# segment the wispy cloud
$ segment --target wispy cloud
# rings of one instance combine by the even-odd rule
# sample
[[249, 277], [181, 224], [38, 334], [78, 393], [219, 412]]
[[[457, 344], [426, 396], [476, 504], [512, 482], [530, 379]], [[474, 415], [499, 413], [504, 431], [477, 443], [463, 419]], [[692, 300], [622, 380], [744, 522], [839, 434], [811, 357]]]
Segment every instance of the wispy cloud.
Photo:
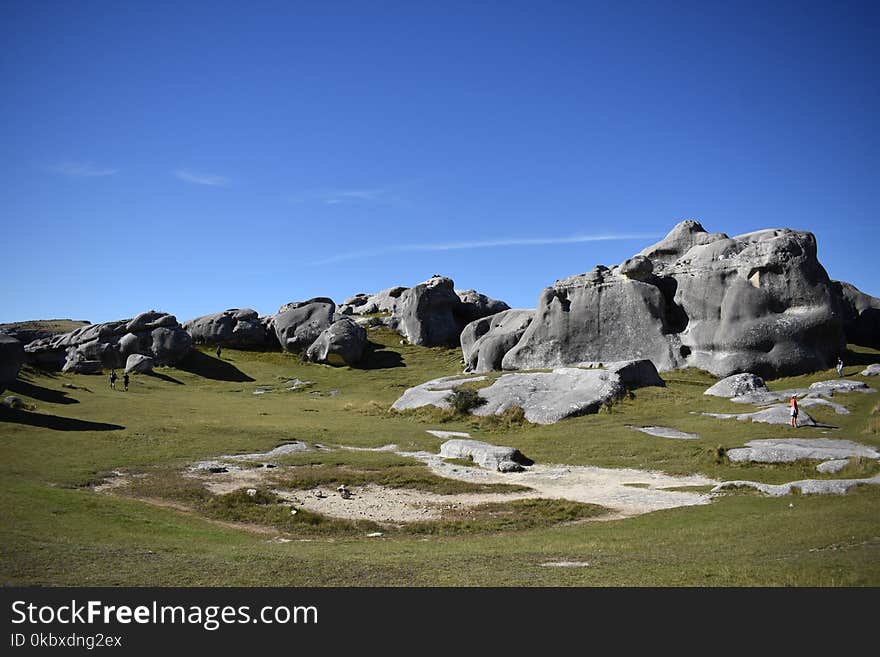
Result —
[[364, 189], [360, 188], [338, 189], [324, 189], [304, 190], [290, 197], [290, 201], [294, 203], [302, 203], [307, 202], [333, 205], [354, 202], [368, 202], [389, 200], [386, 189]]
[[183, 181], [194, 184], [212, 186], [222, 186], [228, 184], [228, 179], [222, 176], [195, 172], [189, 170], [179, 169], [173, 172], [176, 177]]
[[374, 257], [393, 253], [416, 252], [436, 252], [458, 250], [526, 246], [537, 246], [582, 243], [604, 241], [658, 239], [664, 235], [658, 234], [597, 234], [595, 235], [580, 235], [564, 237], [510, 238], [464, 242], [434, 243], [418, 243], [391, 245], [369, 250], [355, 251], [337, 254], [311, 263], [313, 265], [325, 265], [350, 260]]
[[52, 172], [71, 177], [97, 177], [113, 175], [117, 173], [117, 169], [101, 168], [96, 166], [90, 162], [62, 162], [49, 168]]

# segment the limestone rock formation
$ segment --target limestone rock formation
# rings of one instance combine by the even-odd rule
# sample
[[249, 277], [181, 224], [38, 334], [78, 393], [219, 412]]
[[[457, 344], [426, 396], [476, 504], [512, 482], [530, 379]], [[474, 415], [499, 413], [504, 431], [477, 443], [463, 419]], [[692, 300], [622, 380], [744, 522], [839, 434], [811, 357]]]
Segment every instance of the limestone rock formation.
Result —
[[768, 393], [769, 391], [762, 378], [750, 373], [742, 373], [729, 376], [719, 381], [705, 391], [704, 394], [708, 395], [728, 398], [739, 397], [752, 393]]
[[880, 299], [863, 293], [850, 283], [832, 282], [836, 294], [847, 342], [880, 350]]
[[179, 324], [173, 315], [155, 311], [148, 311], [133, 318], [85, 326], [68, 333], [31, 342], [25, 348], [29, 362], [45, 368], [85, 373], [95, 372], [103, 368], [123, 368], [129, 355], [138, 354], [152, 357], [158, 364], [174, 364], [186, 355], [192, 347], [192, 338]]
[[763, 230], [734, 237], [706, 232], [696, 221], [679, 223], [667, 237], [614, 269], [598, 266], [588, 273], [562, 279], [541, 293], [534, 318], [518, 343], [502, 359], [502, 369], [539, 369], [586, 361], [650, 359], [660, 371], [689, 366], [705, 369], [720, 377], [747, 371], [762, 376], [791, 375], [828, 368], [845, 345], [834, 288], [816, 256], [816, 241], [812, 233], [783, 229]]
[[10, 336], [0, 333], [0, 393], [17, 378], [20, 369], [25, 359], [24, 347], [21, 342]]
[[880, 459], [880, 453], [874, 448], [847, 440], [819, 438], [813, 439], [789, 438], [787, 439], [768, 439], [754, 440], [747, 442], [745, 447], [728, 450], [727, 455], [731, 462], [789, 463], [801, 460], [815, 460], [846, 459], [850, 457], [863, 457], [871, 459]]
[[456, 295], [458, 296], [461, 302], [461, 306], [456, 312], [456, 316], [459, 323], [463, 326], [475, 320], [496, 314], [510, 309], [507, 303], [497, 300], [491, 298], [474, 290], [455, 290]]
[[268, 334], [264, 318], [260, 317], [256, 311], [249, 309], [230, 309], [225, 311], [192, 319], [184, 323], [183, 328], [192, 336], [194, 344], [219, 345], [241, 348], [264, 348], [275, 343], [274, 334]]
[[460, 336], [461, 344], [465, 362], [465, 371], [484, 372], [501, 369], [502, 358], [520, 339], [534, 316], [534, 310], [507, 310], [473, 321], [465, 326]]
[[285, 304], [273, 318], [272, 322], [277, 338], [283, 349], [293, 352], [301, 352], [307, 349], [325, 329], [329, 328], [334, 321], [336, 306], [332, 299], [319, 297], [305, 301]]
[[310, 361], [335, 365], [355, 365], [362, 359], [367, 343], [366, 330], [355, 322], [346, 316], [342, 316], [321, 333], [307, 350], [306, 355]]
[[880, 375], [880, 363], [875, 363], [865, 367], [867, 368], [859, 373], [863, 376], [876, 376]]
[[411, 343], [420, 346], [454, 346], [459, 344], [459, 338], [463, 325], [459, 322], [457, 314], [462, 304], [454, 289], [454, 282], [447, 277], [435, 276], [428, 280], [404, 291], [395, 305], [391, 326]]
[[620, 378], [622, 383], [629, 389], [651, 386], [665, 387], [665, 383], [657, 371], [652, 361], [645, 359], [613, 362], [605, 364], [604, 369], [610, 372], [617, 374]]
[[440, 448], [440, 456], [445, 458], [470, 459], [484, 468], [503, 472], [520, 471], [526, 466], [533, 465], [533, 461], [524, 456], [517, 448], [493, 445], [480, 441], [464, 439], [452, 439], [443, 443]]
[[407, 389], [402, 396], [393, 403], [391, 409], [399, 411], [408, 410], [428, 405], [433, 405], [439, 408], [449, 408], [450, 404], [447, 399], [454, 387], [467, 383], [483, 381], [486, 377], [479, 376], [471, 377], [450, 376], [431, 380], [417, 386]]
[[152, 371], [154, 364], [153, 358], [139, 354], [132, 354], [126, 360], [124, 372], [127, 373], [147, 373]]
[[360, 293], [346, 299], [339, 307], [340, 314], [350, 314], [361, 315], [381, 313], [389, 313], [393, 312], [396, 301], [407, 288], [401, 286], [397, 286], [386, 289], [374, 294], [368, 294]]

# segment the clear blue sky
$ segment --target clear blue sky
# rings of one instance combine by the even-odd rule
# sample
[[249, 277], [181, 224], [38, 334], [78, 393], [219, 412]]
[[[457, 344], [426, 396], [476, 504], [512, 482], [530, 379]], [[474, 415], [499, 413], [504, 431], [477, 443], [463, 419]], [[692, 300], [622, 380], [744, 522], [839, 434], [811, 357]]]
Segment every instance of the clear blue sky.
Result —
[[[828, 274], [880, 297], [880, 129], [880, 3], [837, 2], [277, 2], [5, 2], [1, 3], [0, 202], [3, 286], [0, 322], [55, 317], [107, 321], [156, 307], [185, 319], [235, 306], [271, 313], [289, 301], [415, 284], [438, 272], [518, 307], [533, 307], [542, 288], [560, 278], [627, 258], [686, 218], [699, 219], [708, 230], [735, 234], [774, 226], [813, 231]], [[583, 242], [592, 235], [619, 239]]]

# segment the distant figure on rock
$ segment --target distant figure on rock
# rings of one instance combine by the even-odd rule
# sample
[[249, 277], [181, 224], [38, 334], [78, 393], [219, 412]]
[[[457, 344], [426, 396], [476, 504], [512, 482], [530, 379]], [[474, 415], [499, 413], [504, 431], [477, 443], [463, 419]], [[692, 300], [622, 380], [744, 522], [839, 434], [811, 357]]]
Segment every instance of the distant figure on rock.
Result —
[[125, 372], [123, 376], [124, 389], [127, 393], [129, 386], [129, 382], [130, 378], [128, 372]]
[[109, 376], [109, 381], [111, 389], [115, 389], [115, 384], [118, 377], [115, 371], [115, 369], [111, 369], [111, 372]]
[[839, 377], [843, 377], [843, 372], [844, 364], [841, 357], [838, 357], [837, 366], [837, 372]]
[[216, 348], [216, 355], [219, 360], [221, 357], [221, 352], [222, 350], [220, 345], [219, 344]]
[[797, 417], [799, 411], [796, 396], [792, 395], [789, 402], [790, 406], [791, 424], [792, 428], [797, 428]]

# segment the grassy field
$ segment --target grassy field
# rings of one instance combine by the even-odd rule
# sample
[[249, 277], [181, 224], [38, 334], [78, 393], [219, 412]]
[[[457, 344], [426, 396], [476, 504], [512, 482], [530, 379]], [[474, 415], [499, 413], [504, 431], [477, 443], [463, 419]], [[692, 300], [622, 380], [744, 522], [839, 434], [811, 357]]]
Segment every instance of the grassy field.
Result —
[[[352, 585], [553, 585], [880, 585], [880, 487], [858, 487], [845, 496], [764, 497], [748, 490], [719, 496], [709, 505], [661, 511], [623, 520], [583, 522], [604, 510], [562, 501], [524, 501], [480, 507], [474, 515], [393, 528], [302, 513], [292, 517], [267, 490], [252, 498], [240, 492], [216, 497], [178, 474], [190, 463], [223, 454], [264, 452], [290, 439], [333, 446], [377, 447], [393, 443], [405, 450], [437, 450], [442, 441], [426, 433], [427, 429], [470, 431], [476, 439], [517, 447], [536, 462], [633, 468], [778, 483], [805, 478], [874, 476], [879, 470], [876, 461], [854, 461], [837, 475], [819, 475], [812, 464], [733, 465], [718, 454], [758, 437], [841, 437], [880, 447], [880, 396], [855, 393], [834, 398], [852, 410], [850, 416], [815, 407], [807, 412], [832, 430], [780, 427], [709, 418], [697, 412], [747, 412], [750, 408], [701, 394], [715, 379], [702, 371], [666, 372], [667, 388], [643, 388], [607, 411], [545, 426], [527, 424], [518, 417], [481, 419], [430, 412], [390, 414], [387, 407], [408, 387], [436, 377], [460, 372], [460, 351], [401, 346], [397, 335], [378, 328], [368, 334], [377, 347], [362, 368], [336, 368], [304, 363], [294, 355], [224, 350], [221, 362], [209, 351], [195, 353], [176, 368], [160, 368], [154, 376], [134, 375], [129, 393], [110, 390], [104, 376], [49, 374], [27, 369], [9, 392], [38, 407], [33, 413], [0, 409], [0, 581], [4, 584], [98, 585]], [[329, 450], [290, 455], [278, 462], [296, 466], [297, 485], [377, 483], [444, 494], [470, 491], [474, 484], [441, 479], [419, 462], [390, 453]], [[96, 493], [92, 486], [117, 469], [139, 475], [125, 496]], [[696, 441], [666, 440], [634, 431], [629, 425], [665, 425], [701, 435]], [[845, 376], [858, 379], [864, 363], [880, 361], [880, 354], [862, 349], [849, 354]], [[777, 390], [837, 376], [834, 370], [771, 382]], [[590, 562], [583, 568], [543, 568], [548, 561]], [[286, 389], [293, 378], [313, 382], [296, 391]]]

